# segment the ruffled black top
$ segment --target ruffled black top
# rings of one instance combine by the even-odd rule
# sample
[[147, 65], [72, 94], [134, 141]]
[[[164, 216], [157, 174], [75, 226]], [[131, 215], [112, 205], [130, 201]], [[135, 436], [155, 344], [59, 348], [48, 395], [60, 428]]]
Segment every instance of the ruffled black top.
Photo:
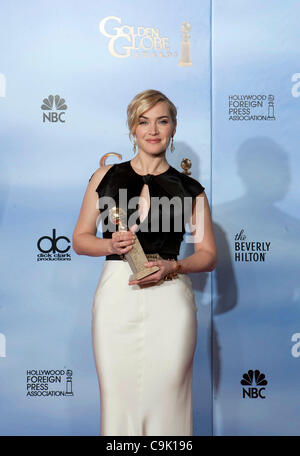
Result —
[[[102, 216], [102, 229], [104, 238], [111, 238], [116, 229], [116, 225], [109, 219], [108, 210], [113, 206], [122, 208], [126, 215], [126, 223], [129, 227], [137, 223], [138, 227], [136, 234], [143, 248], [145, 253], [159, 253], [162, 258], [175, 258], [179, 255], [180, 247], [185, 231], [185, 225], [189, 220], [192, 213], [192, 205], [195, 197], [204, 191], [204, 187], [196, 180], [187, 175], [181, 173], [171, 166], [163, 173], [156, 175], [149, 174], [143, 175], [136, 173], [131, 165], [130, 161], [114, 164], [105, 174], [96, 190], [99, 196], [99, 209]], [[150, 197], [150, 208], [146, 218], [141, 222], [138, 216], [138, 201], [144, 184], [148, 185]], [[110, 197], [109, 201], [106, 197]]]

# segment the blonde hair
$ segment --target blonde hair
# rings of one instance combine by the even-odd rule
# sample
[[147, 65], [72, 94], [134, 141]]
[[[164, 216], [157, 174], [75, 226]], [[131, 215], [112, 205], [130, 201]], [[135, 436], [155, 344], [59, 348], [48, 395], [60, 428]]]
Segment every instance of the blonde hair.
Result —
[[150, 109], [159, 102], [164, 102], [168, 104], [170, 116], [175, 127], [177, 123], [177, 110], [175, 106], [162, 92], [155, 90], [150, 89], [139, 93], [135, 96], [127, 108], [127, 123], [129, 130], [129, 138], [131, 139], [135, 132], [136, 127], [138, 124], [139, 117], [145, 112]]

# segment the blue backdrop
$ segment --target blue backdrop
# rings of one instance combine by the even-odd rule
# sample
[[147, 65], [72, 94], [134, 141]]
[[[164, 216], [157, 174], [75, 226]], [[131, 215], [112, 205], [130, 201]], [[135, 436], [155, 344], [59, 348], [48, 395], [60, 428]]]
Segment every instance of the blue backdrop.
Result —
[[299, 384], [299, 356], [297, 344], [299, 337], [299, 246], [300, 234], [298, 177], [300, 166], [298, 146], [299, 112], [299, 64], [296, 57], [300, 42], [297, 17], [300, 10], [300, 5], [289, 1], [283, 6], [279, 1], [256, 1], [217, 0], [212, 2], [212, 152], [213, 212], [219, 250], [219, 265], [213, 276], [214, 340], [213, 366], [214, 390], [214, 433], [218, 435], [300, 435]]
[[[167, 158], [178, 170], [183, 157], [192, 159], [192, 175], [200, 180], [210, 195], [210, 26], [209, 1], [184, 5], [180, 1], [164, 2], [145, 2], [114, 1], [111, 5], [104, 1], [71, 1], [46, 3], [30, 0], [25, 4], [16, 0], [2, 5], [0, 36], [1, 55], [0, 72], [1, 143], [2, 147], [1, 216], [2, 253], [6, 257], [1, 267], [2, 287], [0, 314], [0, 416], [0, 435], [99, 435], [100, 401], [91, 343], [91, 310], [93, 297], [104, 259], [78, 256], [72, 250], [71, 239], [88, 179], [99, 166], [100, 159], [107, 153], [119, 154], [123, 162], [133, 157], [132, 145], [129, 141], [125, 109], [135, 94], [148, 88], [154, 88], [166, 93], [178, 108], [178, 126], [175, 141], [176, 151]], [[199, 334], [194, 373], [195, 390], [194, 396], [195, 434], [211, 434], [212, 420], [209, 339], [211, 288], [207, 273], [204, 277], [194, 276], [199, 312]], [[110, 155], [106, 163], [112, 163], [120, 159]], [[192, 246], [188, 243], [182, 246], [182, 254]]]
[[[37, 2], [13, 0], [1, 6], [0, 48], [1, 218], [2, 261], [1, 265], [0, 340], [0, 435], [99, 435], [100, 401], [91, 343], [91, 310], [93, 296], [104, 259], [77, 255], [72, 251], [71, 238], [88, 180], [104, 156], [110, 153], [105, 163], [129, 160], [133, 155], [126, 124], [126, 107], [135, 94], [148, 88], [161, 89], [178, 107], [178, 125], [174, 143], [175, 152], [166, 158], [178, 170], [183, 157], [192, 160], [192, 175], [202, 183], [211, 204], [219, 256], [218, 268], [212, 273], [191, 274], [198, 307], [198, 339], [194, 368], [194, 435], [299, 435], [298, 380], [300, 349], [298, 258], [299, 231], [299, 190], [297, 184], [300, 162], [297, 149], [300, 87], [298, 18], [300, 6], [291, 0], [282, 5], [280, 1], [236, 0], [166, 1], [138, 2], [115, 0], [110, 4], [102, 0]], [[181, 257], [191, 254], [192, 244], [182, 243]]]

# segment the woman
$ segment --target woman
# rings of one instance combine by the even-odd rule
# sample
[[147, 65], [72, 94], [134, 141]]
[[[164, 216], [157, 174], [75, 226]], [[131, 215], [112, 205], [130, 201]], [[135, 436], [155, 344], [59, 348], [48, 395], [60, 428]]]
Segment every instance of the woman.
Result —
[[[94, 297], [92, 326], [94, 355], [99, 380], [101, 404], [101, 435], [173, 435], [188, 436], [193, 435], [192, 390], [192, 371], [197, 332], [196, 308], [190, 279], [186, 273], [212, 271], [216, 264], [216, 248], [207, 198], [200, 183], [170, 166], [166, 158], [166, 151], [171, 140], [171, 150], [177, 123], [175, 105], [163, 94], [155, 90], [147, 90], [137, 95], [128, 106], [127, 117], [130, 133], [134, 138], [134, 150], [138, 149], [137, 155], [130, 161], [101, 167], [92, 175], [84, 197], [78, 221], [73, 234], [73, 248], [80, 255], [107, 256]], [[96, 237], [99, 208], [104, 197], [111, 197], [116, 207], [122, 207], [120, 191], [126, 192], [128, 202], [135, 197], [139, 204], [135, 208], [123, 207], [129, 229], [118, 231], [108, 212], [102, 238]], [[132, 270], [123, 255], [131, 250], [137, 236], [149, 261], [145, 263], [146, 267], [158, 266], [158, 271], [139, 280], [128, 279]], [[191, 224], [195, 251], [191, 256], [177, 260], [184, 233], [184, 223], [188, 218]], [[181, 211], [172, 207], [168, 203], [174, 197], [182, 204]], [[164, 203], [155, 208], [155, 204], [160, 197]], [[176, 221], [183, 222], [181, 228], [175, 227]], [[164, 224], [166, 220], [171, 223], [165, 229]], [[184, 204], [187, 200], [193, 204]]]

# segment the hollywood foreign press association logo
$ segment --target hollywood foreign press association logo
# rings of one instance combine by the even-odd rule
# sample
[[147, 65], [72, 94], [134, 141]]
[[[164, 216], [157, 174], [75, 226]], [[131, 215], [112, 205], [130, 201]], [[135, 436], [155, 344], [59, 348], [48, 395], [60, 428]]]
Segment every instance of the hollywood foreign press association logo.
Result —
[[268, 383], [265, 377], [265, 375], [258, 370], [252, 371], [254, 370], [248, 370], [248, 372], [243, 374], [243, 377], [241, 381], [241, 385], [245, 386], [242, 391], [242, 397], [244, 398], [248, 397], [252, 399], [260, 398], [265, 400], [266, 396], [264, 395], [265, 387]]
[[251, 93], [249, 94], [232, 94], [228, 96], [228, 120], [233, 121], [276, 121], [275, 112], [275, 96], [271, 94], [255, 94]]
[[65, 103], [65, 99], [60, 97], [59, 95], [49, 95], [48, 97], [43, 99], [43, 103], [40, 108], [44, 111], [49, 111], [47, 112], [43, 112], [43, 122], [49, 121], [49, 122], [53, 123], [60, 122], [64, 123], [65, 121], [62, 116], [65, 116], [65, 112], [67, 108], [67, 106]]
[[73, 371], [70, 369], [49, 369], [51, 370], [43, 369], [30, 369], [26, 371], [26, 396], [37, 397], [70, 397], [74, 396], [73, 387]]

